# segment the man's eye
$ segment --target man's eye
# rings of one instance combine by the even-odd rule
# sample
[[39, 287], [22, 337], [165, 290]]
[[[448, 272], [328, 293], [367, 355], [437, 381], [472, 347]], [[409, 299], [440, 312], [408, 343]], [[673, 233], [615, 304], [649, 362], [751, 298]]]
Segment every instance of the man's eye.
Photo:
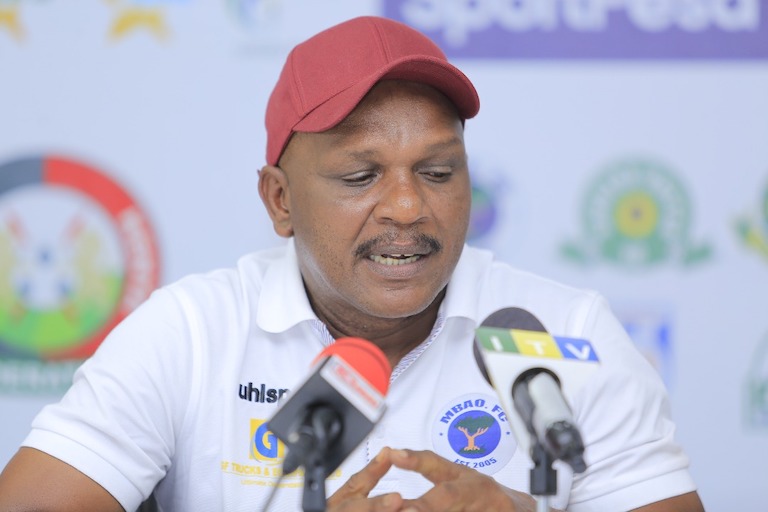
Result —
[[451, 178], [452, 173], [448, 171], [436, 170], [426, 170], [421, 173], [431, 181], [442, 182], [446, 181]]
[[369, 172], [362, 173], [357, 173], [352, 175], [346, 176], [341, 180], [345, 183], [352, 185], [362, 185], [370, 183], [375, 177], [375, 173]]

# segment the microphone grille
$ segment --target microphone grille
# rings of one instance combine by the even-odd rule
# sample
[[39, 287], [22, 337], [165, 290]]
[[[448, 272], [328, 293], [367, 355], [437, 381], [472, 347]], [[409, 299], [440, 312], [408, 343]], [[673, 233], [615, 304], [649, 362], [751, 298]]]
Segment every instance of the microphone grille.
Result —
[[356, 370], [358, 374], [366, 380], [383, 395], [387, 394], [392, 369], [387, 358], [381, 349], [370, 341], [360, 338], [346, 337], [337, 339], [334, 343], [325, 348], [316, 358], [315, 362], [326, 357], [336, 356], [343, 360], [350, 366]]

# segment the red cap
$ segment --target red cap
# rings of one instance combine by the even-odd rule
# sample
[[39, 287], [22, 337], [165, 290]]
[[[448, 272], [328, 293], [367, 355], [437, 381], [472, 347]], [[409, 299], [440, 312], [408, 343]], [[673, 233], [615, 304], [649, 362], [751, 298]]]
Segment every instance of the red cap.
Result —
[[479, 109], [479, 98], [470, 80], [458, 69], [448, 62], [443, 52], [430, 39], [407, 25], [386, 18], [367, 16], [352, 19], [327, 29], [298, 45], [290, 52], [267, 105], [266, 114], [267, 146], [267, 163], [276, 165], [290, 137], [293, 132], [322, 132], [334, 127], [346, 117], [378, 81], [385, 79], [400, 79], [428, 84], [445, 94], [454, 104], [462, 120], [474, 117]]

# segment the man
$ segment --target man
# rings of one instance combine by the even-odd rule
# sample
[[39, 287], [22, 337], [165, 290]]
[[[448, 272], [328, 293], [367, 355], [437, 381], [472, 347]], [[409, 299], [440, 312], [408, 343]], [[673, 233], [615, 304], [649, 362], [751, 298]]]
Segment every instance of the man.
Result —
[[91, 360], [85, 363], [62, 402], [41, 412], [23, 446], [0, 477], [0, 510], [133, 510], [153, 491], [162, 510], [261, 510], [274, 486], [279, 487], [271, 510], [299, 510], [301, 477], [277, 481], [281, 450], [264, 426], [277, 407], [277, 399], [300, 383], [314, 356], [337, 337], [363, 336], [381, 348], [393, 367], [386, 418], [328, 481], [328, 510], [533, 511], [537, 505], [528, 491], [529, 456], [518, 449], [502, 409], [471, 357], [474, 330], [490, 313], [505, 307], [521, 307], [536, 313], [551, 332], [590, 339], [601, 357], [601, 367], [574, 399], [574, 413], [584, 436], [588, 469], [578, 476], [558, 465], [559, 492], [552, 505], [571, 510], [699, 511], [703, 509], [687, 470], [687, 459], [675, 442], [664, 390], [653, 370], [643, 361], [600, 297], [520, 272], [493, 261], [489, 253], [464, 246], [471, 199], [469, 171], [463, 138], [464, 122], [476, 114], [480, 105], [472, 83], [425, 37], [400, 23], [366, 16], [330, 28], [298, 46], [290, 55], [267, 106], [267, 164], [260, 172], [259, 191], [277, 233], [290, 241], [283, 247], [243, 257], [236, 268], [187, 278], [158, 291], [110, 335]]

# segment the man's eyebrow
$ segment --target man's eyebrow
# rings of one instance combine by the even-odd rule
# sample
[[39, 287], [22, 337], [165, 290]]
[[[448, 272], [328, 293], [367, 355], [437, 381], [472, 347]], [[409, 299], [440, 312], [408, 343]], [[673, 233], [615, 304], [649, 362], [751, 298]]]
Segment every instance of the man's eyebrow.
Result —
[[428, 151], [438, 151], [447, 149], [451, 149], [456, 146], [463, 146], [463, 138], [456, 136], [454, 136], [446, 140], [437, 142], [429, 145], [427, 148]]
[[[427, 153], [433, 153], [452, 149], [456, 147], [463, 147], [463, 141], [461, 137], [453, 136], [448, 139], [430, 144], [425, 148]], [[376, 155], [377, 151], [375, 150], [350, 150], [348, 151], [341, 151], [340, 153], [348, 157], [360, 159], [370, 158]], [[343, 145], [340, 141], [332, 145], [339, 146]]]

